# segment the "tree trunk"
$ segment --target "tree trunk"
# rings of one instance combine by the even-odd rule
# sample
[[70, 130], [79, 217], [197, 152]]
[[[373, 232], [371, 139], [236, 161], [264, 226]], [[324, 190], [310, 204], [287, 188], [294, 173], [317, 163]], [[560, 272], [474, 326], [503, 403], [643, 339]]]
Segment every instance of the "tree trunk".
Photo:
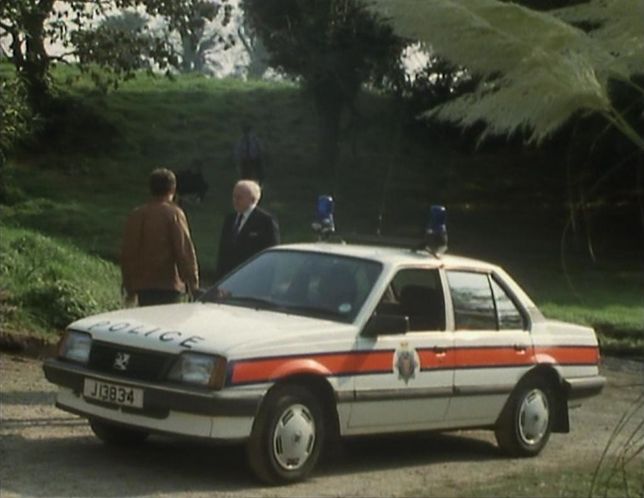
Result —
[[195, 70], [197, 54], [197, 49], [196, 44], [193, 37], [190, 33], [181, 33], [182, 53], [181, 72], [185, 73], [189, 73]]
[[41, 113], [45, 110], [51, 98], [49, 74], [50, 59], [45, 49], [44, 40], [44, 24], [53, 7], [54, 0], [42, 0], [31, 10], [23, 13], [23, 20], [26, 37], [25, 54], [18, 69], [24, 81], [30, 106], [34, 112]]

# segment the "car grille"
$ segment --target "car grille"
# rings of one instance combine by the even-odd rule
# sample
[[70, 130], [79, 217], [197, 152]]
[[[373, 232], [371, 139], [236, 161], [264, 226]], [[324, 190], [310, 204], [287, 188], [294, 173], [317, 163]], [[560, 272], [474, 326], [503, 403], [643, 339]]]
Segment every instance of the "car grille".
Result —
[[154, 381], [163, 379], [177, 355], [154, 352], [94, 341], [91, 348], [88, 366], [92, 370], [109, 373], [113, 375], [140, 380]]

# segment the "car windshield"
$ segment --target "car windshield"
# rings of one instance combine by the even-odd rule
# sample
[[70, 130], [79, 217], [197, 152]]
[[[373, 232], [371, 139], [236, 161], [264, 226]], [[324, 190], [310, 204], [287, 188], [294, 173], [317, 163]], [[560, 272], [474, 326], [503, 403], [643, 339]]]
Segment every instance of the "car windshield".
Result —
[[223, 302], [227, 304], [272, 310], [287, 313], [296, 314], [352, 323], [363, 305], [382, 269], [382, 265], [375, 261], [308, 251], [270, 250], [262, 253], [223, 279], [214, 287], [209, 289], [200, 300], [206, 302]]

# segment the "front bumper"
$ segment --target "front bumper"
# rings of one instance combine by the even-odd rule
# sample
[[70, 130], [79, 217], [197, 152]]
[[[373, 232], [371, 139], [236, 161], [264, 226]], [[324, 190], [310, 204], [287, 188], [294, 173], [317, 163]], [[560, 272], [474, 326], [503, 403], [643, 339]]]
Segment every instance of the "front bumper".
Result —
[[[253, 420], [265, 392], [254, 390], [235, 390], [213, 391], [203, 389], [135, 380], [93, 371], [82, 366], [54, 359], [48, 359], [42, 365], [47, 380], [60, 387], [56, 405], [62, 409], [86, 417], [95, 417], [118, 423], [156, 431], [228, 440], [233, 439], [243, 439], [249, 436]], [[143, 408], [126, 407], [85, 398], [82, 393], [85, 378], [90, 378], [124, 386], [143, 389]]]

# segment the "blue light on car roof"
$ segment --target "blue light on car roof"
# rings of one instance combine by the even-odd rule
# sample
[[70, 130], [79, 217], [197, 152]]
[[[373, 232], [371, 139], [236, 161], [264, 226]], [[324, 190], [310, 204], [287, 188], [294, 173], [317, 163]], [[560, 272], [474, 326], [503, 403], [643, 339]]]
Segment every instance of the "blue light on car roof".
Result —
[[312, 225], [313, 229], [319, 234], [321, 238], [328, 238], [329, 235], [335, 232], [334, 215], [334, 201], [332, 196], [326, 195], [319, 195], [316, 204], [315, 220]]
[[437, 254], [444, 253], [447, 249], [447, 245], [446, 210], [445, 206], [435, 205], [431, 205], [429, 216], [425, 231], [425, 242], [427, 247], [432, 253]]
[[437, 232], [446, 232], [446, 209], [444, 206], [436, 205], [432, 205], [430, 209], [429, 227], [432, 231]]

